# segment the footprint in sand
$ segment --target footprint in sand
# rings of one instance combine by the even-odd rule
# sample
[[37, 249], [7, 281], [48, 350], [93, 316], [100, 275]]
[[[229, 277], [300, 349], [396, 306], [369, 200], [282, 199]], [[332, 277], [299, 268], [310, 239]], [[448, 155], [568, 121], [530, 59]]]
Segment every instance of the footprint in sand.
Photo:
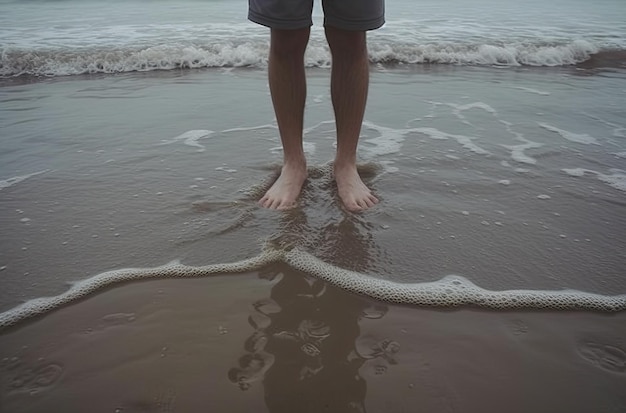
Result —
[[601, 369], [616, 373], [626, 373], [626, 353], [621, 348], [609, 345], [591, 342], [579, 344], [578, 351], [581, 357]]
[[60, 379], [63, 373], [63, 369], [61, 365], [53, 363], [49, 363], [34, 367], [20, 366], [22, 368], [15, 369], [14, 374], [9, 380], [9, 384], [10, 392], [25, 392], [33, 394], [52, 386]]

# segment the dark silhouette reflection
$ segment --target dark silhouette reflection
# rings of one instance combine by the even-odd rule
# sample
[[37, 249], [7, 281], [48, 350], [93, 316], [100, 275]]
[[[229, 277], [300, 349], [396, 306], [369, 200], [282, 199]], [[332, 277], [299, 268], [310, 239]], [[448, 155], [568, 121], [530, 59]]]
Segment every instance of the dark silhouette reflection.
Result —
[[[359, 371], [366, 361], [376, 359], [377, 369], [385, 370], [389, 364], [395, 364], [394, 355], [398, 350], [398, 344], [392, 341], [360, 338], [360, 320], [381, 318], [388, 312], [385, 305], [345, 292], [307, 275], [294, 270], [282, 263], [267, 268], [259, 273], [260, 277], [276, 281], [268, 298], [254, 303], [249, 322], [255, 332], [244, 343], [245, 354], [240, 357], [238, 367], [231, 369], [228, 374], [230, 380], [244, 391], [253, 385], [264, 385], [265, 402], [270, 412], [363, 412], [367, 386]], [[373, 264], [369, 254], [374, 251], [372, 238], [368, 229], [358, 217], [349, 216], [338, 222], [327, 223], [321, 230], [311, 231], [301, 210], [295, 210], [284, 215], [283, 230], [277, 241], [305, 248], [327, 262], [350, 269], [365, 271]]]

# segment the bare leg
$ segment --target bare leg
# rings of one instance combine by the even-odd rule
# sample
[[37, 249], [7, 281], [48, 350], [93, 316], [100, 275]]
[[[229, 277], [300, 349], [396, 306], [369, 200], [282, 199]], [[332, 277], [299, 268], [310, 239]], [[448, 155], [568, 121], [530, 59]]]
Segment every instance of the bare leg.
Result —
[[369, 66], [366, 42], [366, 33], [361, 31], [348, 31], [326, 26], [325, 31], [332, 55], [331, 90], [332, 101], [335, 113], [337, 133], [337, 151], [334, 163], [334, 174], [338, 189], [339, 196], [347, 209], [353, 211], [360, 211], [371, 207], [379, 201], [361, 180], [356, 167], [356, 151], [367, 98], [369, 79]]
[[303, 122], [306, 93], [306, 83], [304, 67], [304, 55], [310, 32], [309, 28], [293, 30], [271, 30], [271, 42], [268, 67], [270, 91], [280, 133], [284, 154], [284, 163], [279, 178], [259, 201], [261, 206], [272, 209], [286, 209], [295, 206], [303, 184], [307, 176], [305, 158], [302, 145]]

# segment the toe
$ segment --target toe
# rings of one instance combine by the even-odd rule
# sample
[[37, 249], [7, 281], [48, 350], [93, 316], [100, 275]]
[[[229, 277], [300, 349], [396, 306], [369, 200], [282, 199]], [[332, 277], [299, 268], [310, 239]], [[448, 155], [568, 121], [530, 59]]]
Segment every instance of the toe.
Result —
[[378, 203], [379, 202], [377, 198], [374, 196], [370, 194], [369, 199], [368, 197], [369, 204], [370, 202], [370, 207], [372, 207]]
[[277, 209], [282, 210], [286, 210], [293, 209], [296, 205], [296, 203], [295, 202], [287, 203], [285, 202], [281, 204], [281, 206]]
[[356, 201], [349, 203], [348, 209], [353, 212], [358, 212], [364, 209], [360, 202]]
[[275, 209], [275, 207], [276, 201], [273, 199], [268, 199], [268, 200], [265, 205], [266, 208], [271, 209]]

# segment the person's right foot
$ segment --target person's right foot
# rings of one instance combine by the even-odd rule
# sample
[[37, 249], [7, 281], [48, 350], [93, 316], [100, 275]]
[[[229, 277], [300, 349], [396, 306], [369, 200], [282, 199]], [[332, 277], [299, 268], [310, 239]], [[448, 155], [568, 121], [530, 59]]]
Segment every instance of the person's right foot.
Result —
[[334, 176], [337, 184], [338, 194], [345, 208], [352, 212], [356, 212], [365, 210], [371, 208], [379, 202], [378, 198], [372, 194], [371, 190], [364, 184], [359, 175], [355, 164], [341, 165], [334, 164]]
[[282, 168], [279, 177], [258, 202], [263, 208], [282, 210], [292, 208], [296, 206], [296, 202], [307, 176], [306, 165], [302, 165], [298, 164], [293, 166], [286, 163]]

